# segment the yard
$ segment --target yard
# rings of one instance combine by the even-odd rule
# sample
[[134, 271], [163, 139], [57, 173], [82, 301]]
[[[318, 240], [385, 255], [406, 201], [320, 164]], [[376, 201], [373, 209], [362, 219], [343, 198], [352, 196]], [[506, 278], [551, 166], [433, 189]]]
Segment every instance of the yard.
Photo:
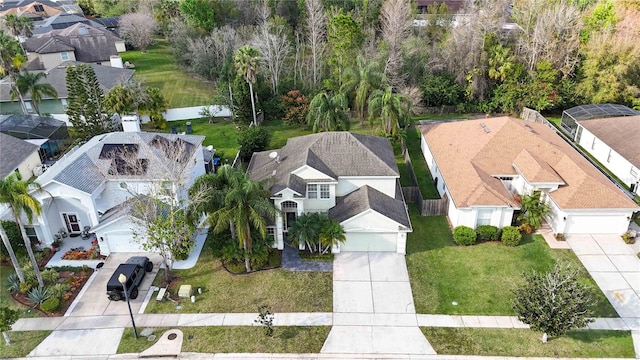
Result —
[[544, 271], [550, 268], [556, 260], [567, 261], [581, 270], [581, 281], [592, 286], [596, 295], [597, 305], [593, 310], [596, 317], [617, 317], [617, 314], [571, 250], [551, 250], [540, 235], [524, 236], [521, 244], [516, 247], [507, 247], [495, 242], [483, 243], [471, 246], [455, 246], [446, 216], [420, 217], [415, 206], [410, 206], [410, 215], [414, 231], [408, 237], [406, 259], [417, 313], [436, 314], [514, 315], [511, 305], [512, 291], [522, 279], [522, 273], [533, 270]]
[[[212, 313], [239, 312], [250, 313], [257, 312], [260, 305], [267, 305], [272, 312], [331, 312], [332, 306], [332, 277], [330, 273], [313, 273], [291, 272], [279, 269], [261, 271], [246, 275], [232, 275], [224, 269], [219, 261], [215, 260], [210, 247], [206, 242], [197, 264], [191, 269], [175, 271], [175, 275], [179, 277], [178, 285], [189, 284], [195, 289], [199, 288], [203, 291], [202, 295], [196, 294], [195, 304], [186, 298], [179, 302], [183, 309], [176, 309], [177, 304], [166, 300], [161, 302], [151, 301], [147, 307], [146, 313]], [[177, 286], [170, 289], [173, 298], [177, 299]], [[155, 285], [159, 284], [162, 277], [161, 271], [155, 281]]]
[[7, 306], [11, 308], [20, 312], [20, 318], [31, 317], [38, 317], [42, 315], [39, 312], [21, 304], [15, 301], [8, 290], [7, 278], [15, 272], [12, 266], [0, 266], [0, 306]]
[[159, 88], [167, 100], [170, 108], [174, 108], [195, 106], [211, 104], [212, 98], [215, 92], [215, 87], [213, 83], [197, 78], [193, 75], [188, 73], [177, 64], [169, 46], [166, 41], [159, 39], [156, 43], [148, 48], [147, 52], [143, 54], [139, 51], [128, 51], [121, 54], [124, 62], [129, 61], [135, 65], [135, 72], [134, 77], [143, 81], [147, 86]]
[[542, 344], [540, 340], [541, 334], [527, 329], [493, 329], [471, 328], [420, 328], [438, 354], [460, 355], [497, 356], [508, 356], [562, 358], [635, 358], [633, 342], [629, 331], [587, 330], [572, 331], [563, 336], [556, 338], [550, 338], [548, 344]]
[[424, 199], [436, 199], [440, 198], [439, 194], [433, 182], [433, 180], [421, 150], [421, 134], [418, 128], [412, 128], [407, 129], [406, 147], [411, 158], [412, 166], [418, 181], [418, 185]]
[[[331, 327], [276, 327], [272, 338], [264, 334], [264, 327], [237, 327], [186, 327], [178, 328], [183, 331], [184, 338], [182, 346], [182, 352], [212, 353], [319, 353]], [[145, 338], [135, 339], [132, 329], [126, 329], [124, 333], [117, 353], [138, 353], [153, 345]], [[155, 328], [154, 335], [158, 338], [169, 328]]]
[[0, 341], [0, 353], [2, 357], [7, 359], [12, 358], [21, 358], [25, 357], [39, 344], [48, 336], [50, 335], [52, 331], [22, 331], [18, 332], [7, 332], [12, 342], [10, 346], [5, 345], [4, 340]]

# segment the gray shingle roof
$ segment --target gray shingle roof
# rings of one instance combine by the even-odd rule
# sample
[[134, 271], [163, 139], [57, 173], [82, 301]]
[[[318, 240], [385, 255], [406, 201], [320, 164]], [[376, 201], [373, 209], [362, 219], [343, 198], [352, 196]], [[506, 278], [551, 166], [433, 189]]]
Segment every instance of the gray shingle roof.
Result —
[[396, 199], [392, 198], [377, 190], [367, 185], [365, 185], [345, 196], [336, 198], [336, 206], [329, 210], [329, 216], [337, 221], [342, 222], [351, 218], [367, 210], [371, 209], [399, 223], [408, 228], [411, 227], [403, 198]]
[[[104, 181], [148, 180], [148, 181], [164, 179], [168, 171], [180, 171], [186, 167], [192, 166], [193, 162], [186, 162], [180, 167], [169, 169], [175, 163], [168, 156], [166, 152], [153, 145], [155, 140], [159, 137], [164, 138], [173, 143], [179, 140], [191, 145], [185, 148], [192, 154], [204, 140], [204, 136], [150, 133], [144, 132], [114, 132], [96, 136], [80, 147], [66, 155], [38, 178], [38, 182], [43, 185], [54, 180], [89, 194], [93, 193]], [[115, 144], [138, 144], [136, 159], [145, 160], [146, 168], [145, 174], [122, 174], [114, 173], [113, 159], [100, 158], [104, 146]]]
[[[0, 178], [3, 179], [16, 169], [24, 161], [35, 152], [39, 150], [38, 146], [6, 134], [0, 132]], [[27, 179], [22, 179], [26, 181]]]
[[400, 176], [398, 171], [390, 141], [386, 138], [345, 132], [326, 132], [299, 137], [290, 138], [285, 146], [277, 151], [279, 159], [277, 162], [269, 157], [270, 151], [254, 153], [247, 171], [251, 179], [257, 181], [267, 180], [272, 181], [271, 191], [276, 192], [290, 185], [299, 187], [300, 181], [290, 179], [291, 172], [305, 165], [309, 166], [337, 180], [338, 176]]
[[[118, 83], [125, 83], [132, 78], [134, 71], [130, 69], [116, 68], [108, 66], [93, 64], [86, 64], [93, 68], [99, 83], [105, 94]], [[51, 84], [57, 92], [59, 98], [68, 98], [68, 92], [66, 86], [66, 67], [78, 64], [77, 62], [66, 62], [49, 70], [46, 77], [41, 82]], [[0, 83], [0, 101], [10, 101], [10, 90], [9, 83], [3, 79]], [[25, 99], [29, 100], [31, 95], [26, 93]], [[46, 96], [42, 99], [52, 99]]]

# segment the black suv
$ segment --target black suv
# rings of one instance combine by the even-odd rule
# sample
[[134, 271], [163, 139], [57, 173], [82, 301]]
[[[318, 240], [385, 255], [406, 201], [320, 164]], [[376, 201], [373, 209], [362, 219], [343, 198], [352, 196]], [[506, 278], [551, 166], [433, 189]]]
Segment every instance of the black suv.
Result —
[[153, 269], [153, 264], [148, 257], [140, 256], [136, 256], [128, 259], [125, 263], [118, 266], [109, 280], [107, 284], [107, 293], [109, 300], [119, 301], [125, 299], [124, 289], [122, 285], [119, 281], [119, 275], [123, 274], [127, 277], [126, 286], [130, 300], [131, 299], [136, 299], [138, 295], [138, 288], [144, 278], [146, 272], [151, 272]]

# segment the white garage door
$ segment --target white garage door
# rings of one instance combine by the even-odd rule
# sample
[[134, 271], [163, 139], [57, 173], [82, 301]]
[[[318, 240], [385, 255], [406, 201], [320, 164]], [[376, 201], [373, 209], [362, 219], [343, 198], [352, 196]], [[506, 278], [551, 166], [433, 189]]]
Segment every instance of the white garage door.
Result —
[[575, 215], [571, 214], [567, 216], [567, 223], [565, 229], [565, 233], [570, 234], [590, 233], [599, 234], [620, 234], [627, 228], [628, 222], [624, 216], [616, 215], [618, 216], [610, 216], [602, 215], [598, 216], [594, 215]]
[[346, 233], [346, 241], [342, 244], [340, 246], [341, 251], [374, 251], [397, 252], [397, 233]]
[[111, 253], [130, 252], [143, 252], [142, 246], [134, 239], [131, 233], [107, 233], [106, 236], [106, 241], [108, 242], [108, 246]]

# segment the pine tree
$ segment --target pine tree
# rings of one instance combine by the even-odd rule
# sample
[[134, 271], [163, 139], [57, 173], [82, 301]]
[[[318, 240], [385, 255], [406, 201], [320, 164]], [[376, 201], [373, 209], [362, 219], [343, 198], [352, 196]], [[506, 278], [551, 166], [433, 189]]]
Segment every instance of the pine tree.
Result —
[[73, 127], [74, 136], [79, 139], [87, 140], [94, 136], [114, 130], [114, 123], [107, 113], [103, 103], [104, 95], [93, 69], [90, 65], [80, 64], [67, 67], [66, 79], [68, 94], [68, 108], [66, 112]]

